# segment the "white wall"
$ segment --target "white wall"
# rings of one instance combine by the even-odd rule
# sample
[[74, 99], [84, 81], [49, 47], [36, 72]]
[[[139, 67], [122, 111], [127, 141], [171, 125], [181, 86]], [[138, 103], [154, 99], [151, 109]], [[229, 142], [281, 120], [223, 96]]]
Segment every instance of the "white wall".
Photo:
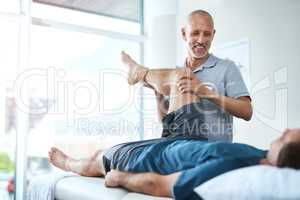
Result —
[[[144, 23], [146, 40], [144, 50], [144, 62], [145, 66], [152, 68], [174, 68], [176, 63], [176, 36], [177, 14], [177, 1], [171, 0], [144, 0]], [[155, 96], [152, 90], [148, 89], [144, 89], [143, 102], [144, 107], [143, 111], [144, 127], [144, 139], [156, 138], [161, 136], [162, 126], [158, 119]]]
[[[271, 140], [277, 137], [285, 127], [300, 127], [300, 88], [299, 90], [300, 62], [299, 56], [300, 50], [300, 25], [298, 21], [300, 17], [300, 1], [296, 0], [254, 0], [250, 1], [246, 0], [178, 0], [178, 11], [179, 19], [183, 20], [186, 15], [191, 11], [197, 9], [204, 9], [209, 11], [213, 16], [215, 20], [216, 36], [214, 41], [214, 45], [218, 46], [228, 42], [248, 38], [250, 42], [250, 72], [251, 90], [253, 94], [253, 104], [255, 111], [254, 116], [250, 122], [237, 125], [234, 140], [239, 142], [243, 142], [258, 146], [258, 147], [267, 148]], [[184, 47], [181, 38], [177, 38], [177, 57], [182, 57], [184, 53]]]
[[155, 68], [170, 66], [175, 66], [176, 62], [176, 26], [177, 22], [176, 18], [177, 10], [177, 5], [176, 1], [172, 0], [144, 0], [144, 18], [145, 34], [147, 38], [145, 45], [145, 53], [144, 51], [145, 59], [145, 65], [150, 67]]

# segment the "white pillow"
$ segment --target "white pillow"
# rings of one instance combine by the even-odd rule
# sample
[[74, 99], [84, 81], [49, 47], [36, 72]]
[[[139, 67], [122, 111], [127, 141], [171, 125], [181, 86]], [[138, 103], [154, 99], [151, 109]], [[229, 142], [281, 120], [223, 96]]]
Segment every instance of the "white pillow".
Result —
[[210, 180], [195, 188], [194, 191], [201, 197], [206, 200], [243, 200], [247, 199], [252, 200], [271, 200], [275, 199], [290, 200], [300, 200], [300, 170], [288, 169], [289, 168], [281, 169], [276, 167], [268, 166], [261, 166], [255, 166], [243, 168], [231, 171], [216, 177]]

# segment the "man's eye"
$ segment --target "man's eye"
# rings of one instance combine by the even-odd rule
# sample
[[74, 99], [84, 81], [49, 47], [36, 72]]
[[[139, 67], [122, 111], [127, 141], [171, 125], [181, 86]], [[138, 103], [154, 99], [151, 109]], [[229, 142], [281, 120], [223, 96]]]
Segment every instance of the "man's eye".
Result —
[[206, 37], [210, 37], [211, 35], [211, 33], [209, 32], [204, 32], [204, 36]]
[[193, 36], [199, 35], [199, 32], [193, 32], [192, 35]]

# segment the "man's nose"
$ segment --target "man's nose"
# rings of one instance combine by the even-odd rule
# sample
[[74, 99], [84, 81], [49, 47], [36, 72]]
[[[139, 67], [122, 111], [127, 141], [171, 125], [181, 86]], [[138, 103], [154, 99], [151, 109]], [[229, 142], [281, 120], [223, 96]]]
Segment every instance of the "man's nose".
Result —
[[197, 39], [197, 42], [203, 44], [204, 43], [204, 39], [203, 34], [200, 34]]

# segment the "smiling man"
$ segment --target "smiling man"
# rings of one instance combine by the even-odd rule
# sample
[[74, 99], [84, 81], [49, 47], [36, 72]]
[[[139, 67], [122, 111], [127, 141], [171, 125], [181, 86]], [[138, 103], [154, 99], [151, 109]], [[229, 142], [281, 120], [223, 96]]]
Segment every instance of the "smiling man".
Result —
[[[202, 99], [197, 104], [197, 112], [191, 111], [196, 119], [198, 114], [204, 116], [204, 121], [201, 125], [201, 132], [206, 135], [209, 140], [214, 140], [232, 142], [233, 126], [233, 116], [249, 121], [253, 115], [250, 95], [239, 70], [235, 63], [229, 60], [220, 59], [210, 53], [210, 48], [216, 32], [214, 26], [214, 22], [212, 17], [207, 11], [201, 10], [197, 10], [190, 13], [187, 18], [186, 24], [181, 30], [183, 39], [187, 47], [187, 56], [183, 63], [177, 67], [187, 69], [193, 72], [189, 78], [184, 77], [177, 82], [179, 90], [183, 93], [192, 93]], [[164, 87], [162, 91], [155, 88], [158, 105], [159, 114], [162, 121], [173, 121], [178, 116], [169, 114], [172, 109], [167, 105], [174, 105], [171, 98], [169, 104], [165, 100], [164, 95], [170, 96], [168, 88]], [[145, 76], [144, 82], [153, 84], [165, 79], [171, 71], [167, 70], [152, 70]], [[156, 73], [156, 79], [150, 75]]]
[[197, 10], [189, 14], [188, 19], [188, 23], [181, 29], [183, 38], [188, 44], [188, 56], [187, 63], [190, 68], [195, 69], [206, 62], [209, 56], [209, 50], [214, 37], [215, 32], [213, 19], [211, 15], [207, 12], [203, 10]]

